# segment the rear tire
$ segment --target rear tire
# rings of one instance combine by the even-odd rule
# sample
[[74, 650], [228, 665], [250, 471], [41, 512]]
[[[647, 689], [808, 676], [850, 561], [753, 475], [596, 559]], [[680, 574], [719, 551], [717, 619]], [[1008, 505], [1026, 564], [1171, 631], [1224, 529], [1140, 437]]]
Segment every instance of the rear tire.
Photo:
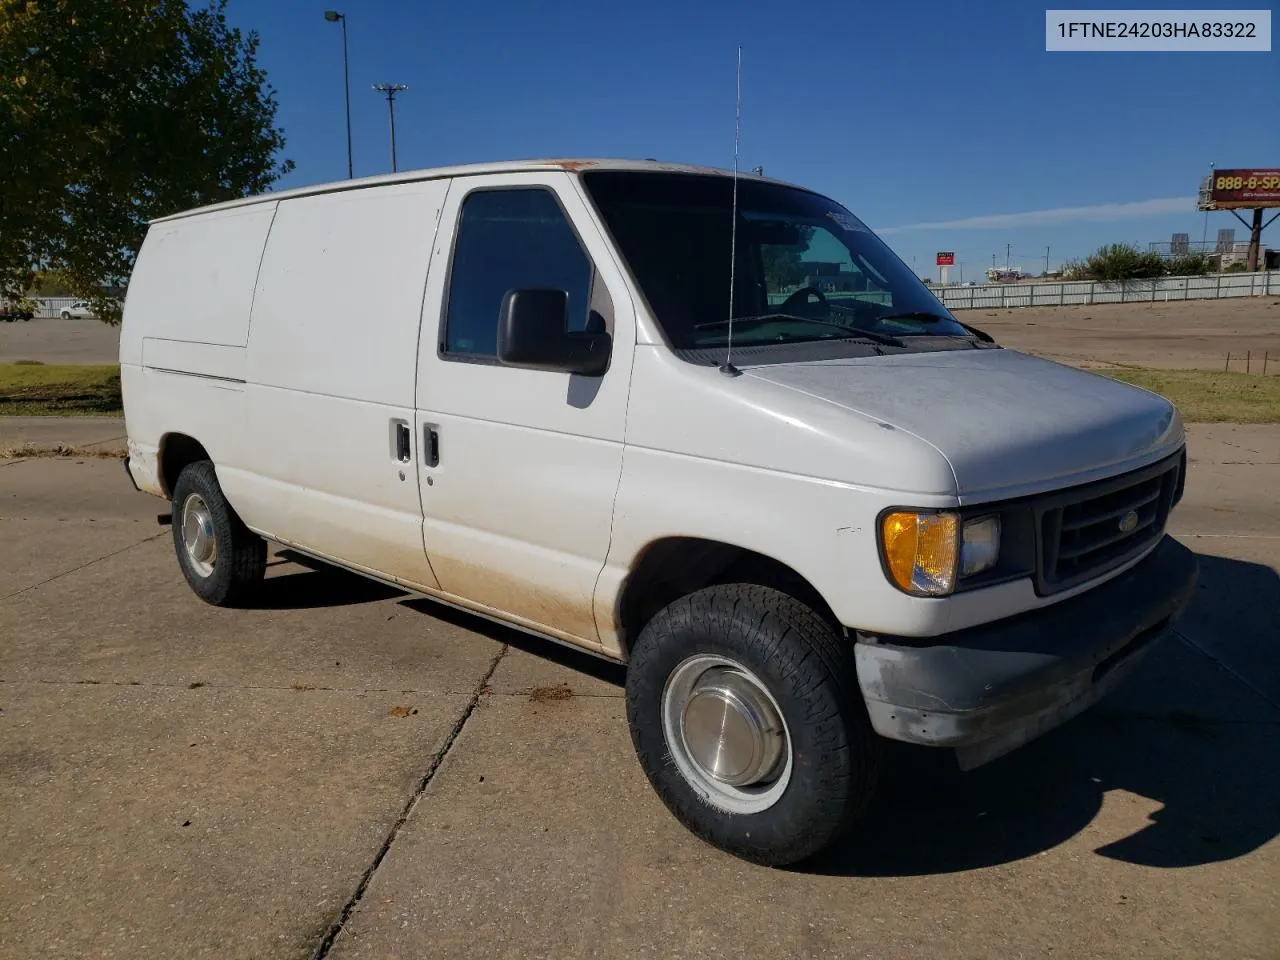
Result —
[[61, 314], [61, 318], [65, 320], [71, 319], [71, 315], [69, 311], [64, 310]]
[[748, 583], [708, 587], [681, 598], [657, 613], [637, 639], [629, 662], [626, 690], [629, 723], [636, 752], [649, 781], [673, 815], [699, 837], [741, 859], [778, 867], [804, 860], [838, 840], [864, 809], [876, 790], [881, 760], [881, 741], [873, 731], [857, 684], [852, 645], [808, 606], [778, 590]]
[[188, 465], [181, 472], [173, 490], [171, 523], [178, 562], [191, 589], [205, 602], [219, 606], [234, 606], [243, 601], [264, 577], [267, 557], [267, 542], [247, 528], [227, 501], [220, 488], [212, 461], [202, 460]]

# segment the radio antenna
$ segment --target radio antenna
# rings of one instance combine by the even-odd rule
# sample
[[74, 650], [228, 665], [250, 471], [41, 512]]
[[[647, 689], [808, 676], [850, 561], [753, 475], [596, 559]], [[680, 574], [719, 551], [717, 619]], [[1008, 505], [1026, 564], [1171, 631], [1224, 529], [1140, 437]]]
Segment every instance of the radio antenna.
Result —
[[727, 345], [725, 362], [718, 368], [723, 375], [731, 377], [738, 376], [741, 372], [731, 363], [736, 280], [736, 239], [741, 116], [741, 92], [742, 48], [739, 44], [737, 52], [737, 63], [735, 97], [735, 119], [733, 193], [732, 206], [730, 283]]

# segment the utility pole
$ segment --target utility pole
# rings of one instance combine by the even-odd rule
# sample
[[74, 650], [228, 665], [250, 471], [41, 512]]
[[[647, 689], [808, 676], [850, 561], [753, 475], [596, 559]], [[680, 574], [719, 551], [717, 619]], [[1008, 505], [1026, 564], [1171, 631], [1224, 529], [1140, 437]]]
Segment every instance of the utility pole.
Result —
[[384, 94], [388, 104], [389, 114], [391, 159], [392, 173], [397, 171], [396, 145], [394, 111], [394, 99], [397, 94], [407, 90], [407, 85], [403, 84], [381, 83], [372, 85], [374, 90]]
[[1010, 263], [1011, 251], [1011, 244], [1006, 243], [1006, 270], [1010, 269], [1011, 261]]
[[[1207, 244], [1207, 229], [1209, 214], [1209, 210], [1206, 209], [1204, 213], [1204, 219], [1202, 233], [1202, 240], [1201, 253], [1205, 253], [1205, 248]], [[1211, 161], [1210, 168], [1210, 190], [1212, 190], [1213, 182], [1213, 175], [1215, 164]]]
[[1258, 270], [1261, 246], [1261, 236], [1263, 228], [1263, 208], [1255, 208], [1253, 212], [1250, 235], [1250, 242], [1247, 257], [1247, 270], [1251, 273]]
[[329, 22], [340, 22], [342, 27], [343, 43], [344, 88], [345, 95], [348, 172], [348, 179], [353, 178], [352, 146], [348, 57], [347, 28], [346, 16], [338, 11], [329, 10], [324, 13], [325, 19]]
[[1046, 246], [1045, 262], [1044, 273], [1047, 275], [1049, 271], [1049, 264], [1050, 246]]

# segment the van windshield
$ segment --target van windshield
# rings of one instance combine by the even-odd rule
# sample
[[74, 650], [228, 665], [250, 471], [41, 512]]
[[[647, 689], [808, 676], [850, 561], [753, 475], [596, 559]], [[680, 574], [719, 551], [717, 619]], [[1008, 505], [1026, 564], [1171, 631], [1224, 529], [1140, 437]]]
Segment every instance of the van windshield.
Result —
[[724, 176], [677, 173], [600, 171], [584, 173], [583, 181], [671, 346], [680, 351], [724, 346], [729, 338], [731, 248], [737, 248], [732, 275], [733, 344], [754, 346], [867, 337], [905, 347], [904, 337], [971, 337], [901, 260], [855, 216], [834, 201], [801, 189], [750, 179], [739, 179], [736, 243], [732, 237], [733, 179]]

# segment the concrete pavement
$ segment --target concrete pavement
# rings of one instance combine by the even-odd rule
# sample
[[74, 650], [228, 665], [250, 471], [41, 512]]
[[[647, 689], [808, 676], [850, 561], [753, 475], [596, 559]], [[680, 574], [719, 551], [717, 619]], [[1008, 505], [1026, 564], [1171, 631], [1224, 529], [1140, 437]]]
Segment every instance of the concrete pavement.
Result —
[[307, 568], [277, 553], [255, 608], [219, 611], [196, 601], [174, 563], [170, 529], [154, 523], [165, 503], [133, 492], [115, 462], [30, 459], [0, 469], [0, 957], [715, 957], [1213, 957], [1274, 959], [1280, 928], [1275, 896], [1280, 877], [1280, 621], [1280, 427], [1191, 427], [1191, 474], [1173, 531], [1202, 554], [1202, 588], [1175, 636], [1114, 696], [1068, 726], [986, 768], [961, 776], [939, 754], [895, 749], [885, 788], [863, 826], [838, 850], [799, 871], [771, 871], [734, 860], [697, 841], [668, 815], [637, 768], [626, 729], [618, 668], [339, 572]]
[[26, 446], [42, 450], [69, 448], [104, 455], [124, 455], [127, 447], [127, 435], [123, 417], [0, 416], [0, 451], [12, 451], [19, 456]]

